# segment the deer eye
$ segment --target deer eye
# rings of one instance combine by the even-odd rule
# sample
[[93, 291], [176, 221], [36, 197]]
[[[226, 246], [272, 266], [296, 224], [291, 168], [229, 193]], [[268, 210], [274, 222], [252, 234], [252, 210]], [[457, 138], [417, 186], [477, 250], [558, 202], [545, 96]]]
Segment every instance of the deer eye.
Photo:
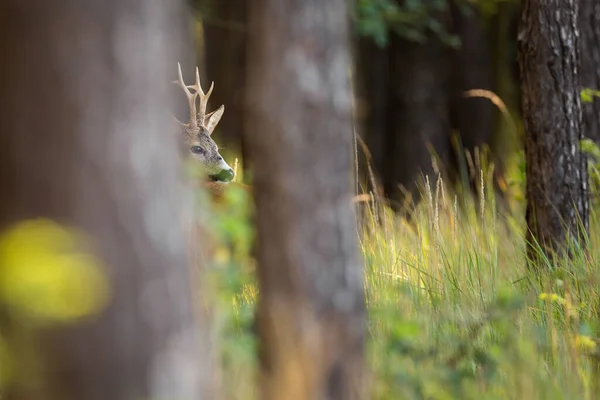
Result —
[[197, 154], [203, 154], [205, 153], [204, 149], [199, 146], [192, 146], [191, 149], [192, 153]]

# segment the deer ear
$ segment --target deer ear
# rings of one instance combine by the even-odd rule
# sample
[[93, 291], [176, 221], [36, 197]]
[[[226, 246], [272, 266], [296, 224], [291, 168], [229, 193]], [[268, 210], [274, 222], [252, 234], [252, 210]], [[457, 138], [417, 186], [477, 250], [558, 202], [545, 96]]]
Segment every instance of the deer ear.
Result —
[[205, 127], [210, 135], [212, 134], [216, 126], [220, 120], [224, 112], [224, 105], [221, 105], [218, 109], [205, 116]]

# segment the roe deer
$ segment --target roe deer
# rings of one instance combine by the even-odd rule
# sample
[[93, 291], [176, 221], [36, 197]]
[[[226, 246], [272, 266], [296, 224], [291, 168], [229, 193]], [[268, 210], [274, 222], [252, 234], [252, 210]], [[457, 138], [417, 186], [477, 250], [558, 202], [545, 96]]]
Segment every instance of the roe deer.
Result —
[[[214, 130], [221, 118], [224, 112], [224, 104], [212, 112], [206, 115], [206, 108], [211, 94], [214, 87], [214, 81], [207, 92], [208, 93], [204, 93], [201, 87], [198, 68], [196, 66], [196, 81], [194, 85], [186, 85], [183, 80], [181, 67], [178, 62], [178, 80], [174, 81], [185, 93], [188, 102], [189, 112], [189, 121], [187, 124], [179, 121], [184, 138], [184, 142], [186, 149], [193, 158], [199, 162], [203, 170], [207, 175], [210, 181], [217, 182], [230, 182], [234, 177], [234, 170], [224, 161], [223, 157], [219, 154], [218, 147], [211, 137]], [[196, 99], [199, 98], [199, 108], [196, 107]]]
[[[220, 200], [223, 196], [225, 190], [231, 184], [241, 188], [251, 195], [252, 191], [249, 186], [239, 183], [232, 182], [235, 175], [234, 171], [224, 160], [218, 151], [218, 147], [211, 137], [214, 130], [224, 113], [224, 104], [214, 111], [206, 114], [206, 108], [211, 94], [214, 88], [214, 81], [205, 94], [201, 87], [198, 67], [196, 67], [196, 82], [192, 85], [185, 85], [183, 78], [180, 64], [178, 62], [178, 80], [174, 81], [184, 92], [188, 101], [189, 113], [189, 120], [187, 124], [179, 121], [184, 139], [185, 151], [198, 161], [209, 179], [202, 184], [213, 200]], [[351, 203], [369, 201], [370, 197], [368, 194], [360, 194], [353, 197]], [[196, 98], [199, 98], [199, 108], [196, 107]]]
[[[211, 113], [206, 113], [207, 104], [214, 87], [214, 81], [205, 94], [201, 87], [198, 67], [196, 67], [196, 82], [192, 85], [185, 85], [183, 78], [180, 64], [178, 62], [178, 80], [173, 82], [182, 89], [187, 98], [189, 111], [189, 123], [184, 123], [179, 121], [184, 139], [182, 143], [185, 147], [185, 152], [191, 155], [194, 160], [198, 161], [208, 180], [202, 184], [213, 200], [221, 200], [225, 189], [235, 176], [233, 169], [227, 164], [219, 153], [217, 144], [210, 138], [224, 112], [224, 104]], [[235, 185], [249, 191], [249, 187], [235, 182]], [[196, 107], [196, 98], [199, 98], [199, 108]]]

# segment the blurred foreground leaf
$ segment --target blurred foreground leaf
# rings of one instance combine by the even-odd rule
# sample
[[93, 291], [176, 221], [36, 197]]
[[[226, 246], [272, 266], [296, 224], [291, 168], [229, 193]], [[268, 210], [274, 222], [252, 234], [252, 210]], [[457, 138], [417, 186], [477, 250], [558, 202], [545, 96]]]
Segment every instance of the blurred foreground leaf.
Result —
[[100, 261], [86, 251], [85, 239], [82, 233], [73, 229], [67, 228], [47, 219], [22, 221], [0, 234], [0, 300], [10, 307], [19, 318], [25, 318], [37, 323], [68, 321], [99, 312], [107, 302], [108, 294], [108, 285], [101, 271]]

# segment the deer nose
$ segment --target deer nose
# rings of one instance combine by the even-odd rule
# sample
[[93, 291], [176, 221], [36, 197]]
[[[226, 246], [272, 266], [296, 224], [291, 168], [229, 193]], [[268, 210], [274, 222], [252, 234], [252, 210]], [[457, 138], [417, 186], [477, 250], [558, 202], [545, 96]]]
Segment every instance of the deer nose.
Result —
[[217, 174], [211, 176], [211, 179], [215, 181], [225, 182], [229, 182], [232, 181], [235, 175], [233, 169], [229, 168], [224, 168], [226, 169], [223, 169]]
[[230, 181], [234, 179], [235, 174], [233, 170], [233, 169], [230, 168], [228, 169], [221, 171], [223, 175], [225, 181], [229, 182]]

